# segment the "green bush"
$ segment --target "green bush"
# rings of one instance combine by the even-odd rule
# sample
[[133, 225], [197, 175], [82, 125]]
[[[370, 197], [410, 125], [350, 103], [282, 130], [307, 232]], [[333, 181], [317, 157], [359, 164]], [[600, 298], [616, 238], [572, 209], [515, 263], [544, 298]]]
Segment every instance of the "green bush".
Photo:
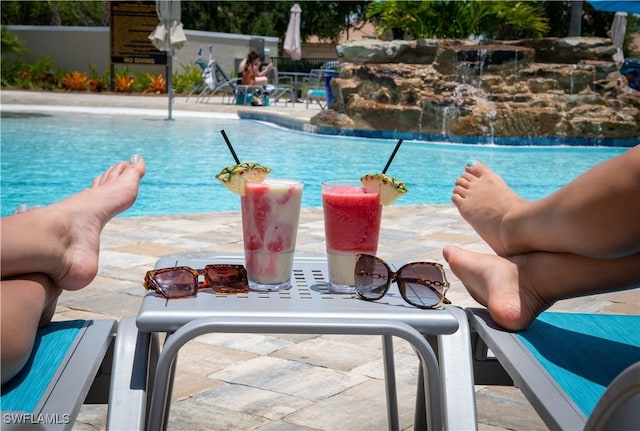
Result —
[[202, 68], [199, 66], [194, 64], [186, 66], [183, 63], [182, 68], [182, 73], [175, 72], [172, 76], [173, 81], [172, 84], [174, 92], [178, 94], [190, 92], [194, 87], [203, 83], [202, 72], [203, 74]]

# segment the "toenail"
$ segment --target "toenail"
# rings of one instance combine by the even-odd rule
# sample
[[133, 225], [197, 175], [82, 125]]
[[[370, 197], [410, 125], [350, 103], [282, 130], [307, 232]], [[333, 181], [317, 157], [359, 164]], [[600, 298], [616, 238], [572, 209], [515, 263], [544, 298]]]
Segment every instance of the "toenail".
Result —
[[470, 160], [466, 162], [466, 166], [471, 167], [475, 165], [476, 163], [476, 161], [472, 160]]
[[25, 204], [21, 204], [14, 210], [14, 214], [19, 214], [24, 213], [30, 211], [30, 210], [29, 206]]
[[131, 155], [129, 163], [134, 164], [139, 162], [141, 158], [139, 155], [135, 154]]

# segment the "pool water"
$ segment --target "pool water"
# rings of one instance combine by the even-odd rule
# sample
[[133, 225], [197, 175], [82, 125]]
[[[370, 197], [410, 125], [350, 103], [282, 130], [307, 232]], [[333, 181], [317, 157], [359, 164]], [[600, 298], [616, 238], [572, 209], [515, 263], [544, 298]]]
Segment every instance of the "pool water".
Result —
[[[214, 178], [221, 168], [235, 163], [220, 133], [225, 129], [241, 161], [255, 161], [272, 168], [271, 177], [294, 178], [304, 180], [303, 207], [321, 207], [320, 182], [332, 179], [356, 179], [367, 173], [381, 172], [394, 148], [396, 141], [316, 135], [287, 130], [255, 121], [234, 119], [227, 116], [182, 117], [170, 122], [159, 116], [86, 114], [54, 112], [34, 116], [7, 112], [4, 107], [1, 132], [1, 200], [2, 216], [11, 214], [18, 205], [47, 205], [87, 187], [94, 177], [119, 160], [128, 160], [131, 154], [141, 154], [147, 162], [147, 173], [142, 182], [137, 202], [122, 216], [160, 215], [240, 210], [240, 199]], [[551, 193], [594, 165], [624, 152], [625, 148], [583, 147], [508, 147], [444, 144], [405, 140], [386, 173], [405, 182], [410, 191], [394, 204], [449, 204], [453, 185], [467, 161], [478, 160], [489, 164], [518, 193], [528, 199], [537, 199]]]

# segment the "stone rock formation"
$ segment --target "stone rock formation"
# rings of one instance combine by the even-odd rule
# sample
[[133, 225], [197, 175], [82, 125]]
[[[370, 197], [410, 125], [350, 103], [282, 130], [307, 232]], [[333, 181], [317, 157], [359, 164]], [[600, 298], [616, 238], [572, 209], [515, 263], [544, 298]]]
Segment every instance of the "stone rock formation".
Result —
[[470, 137], [530, 137], [610, 139], [640, 139], [640, 92], [630, 89], [612, 59], [615, 49], [608, 38], [555, 38], [501, 42], [427, 40], [409, 41], [360, 41], [340, 46], [337, 51], [342, 63], [340, 76], [330, 82], [335, 101], [330, 110], [322, 112], [312, 119], [312, 124], [350, 129], [414, 132], [425, 136]]

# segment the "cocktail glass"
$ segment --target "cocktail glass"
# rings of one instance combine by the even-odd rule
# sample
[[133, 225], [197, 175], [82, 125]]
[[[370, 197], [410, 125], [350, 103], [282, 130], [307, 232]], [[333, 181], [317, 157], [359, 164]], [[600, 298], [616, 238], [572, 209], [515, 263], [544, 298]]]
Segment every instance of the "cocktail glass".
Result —
[[273, 179], [269, 178], [260, 183], [245, 183], [245, 195], [241, 197], [241, 207], [245, 256], [245, 263], [251, 290], [264, 291], [273, 291], [291, 289], [290, 281], [300, 212], [303, 183], [297, 180]]
[[343, 180], [322, 182], [322, 194], [329, 275], [329, 290], [333, 293], [355, 293], [355, 282], [354, 271], [356, 256], [361, 253], [375, 255], [377, 250], [382, 210], [378, 192], [371, 192], [366, 190], [359, 181]]

